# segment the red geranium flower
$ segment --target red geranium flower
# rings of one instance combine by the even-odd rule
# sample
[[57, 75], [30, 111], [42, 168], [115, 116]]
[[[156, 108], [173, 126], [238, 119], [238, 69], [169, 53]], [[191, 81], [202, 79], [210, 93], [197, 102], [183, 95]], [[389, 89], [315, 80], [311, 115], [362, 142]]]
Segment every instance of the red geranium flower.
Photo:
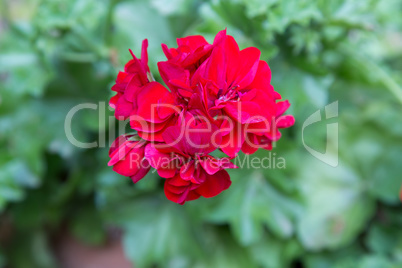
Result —
[[[115, 116], [119, 119], [129, 119], [131, 128], [137, 131], [139, 138], [129, 135], [118, 138], [112, 146], [110, 153], [111, 160], [109, 164], [114, 166], [114, 170], [123, 175], [132, 177], [135, 182], [142, 178], [150, 167], [133, 167], [132, 164], [144, 163], [149, 164], [156, 169], [161, 177], [165, 178], [165, 193], [168, 199], [181, 204], [200, 197], [212, 197], [226, 189], [232, 184], [225, 168], [236, 168], [227, 158], [217, 159], [209, 154], [217, 149], [221, 150], [231, 158], [236, 157], [240, 150], [247, 154], [252, 154], [259, 148], [272, 150], [272, 142], [279, 140], [281, 134], [278, 129], [289, 127], [295, 123], [292, 115], [283, 115], [290, 105], [288, 101], [277, 101], [282, 98], [271, 85], [271, 72], [268, 64], [260, 59], [260, 51], [254, 47], [240, 50], [235, 40], [223, 30], [216, 35], [213, 44], [209, 44], [202, 36], [191, 36], [177, 39], [178, 48], [169, 48], [163, 43], [162, 48], [168, 60], [158, 63], [159, 72], [167, 88], [153, 79], [148, 67], [147, 40], [143, 41], [141, 60], [130, 51], [133, 57], [126, 65], [124, 72], [119, 73], [115, 85], [111, 88], [118, 93], [110, 100], [110, 105], [116, 109]], [[135, 161], [130, 160], [131, 155], [137, 156]]]
[[216, 128], [209, 129], [209, 125], [205, 122], [196, 123], [189, 114], [190, 120], [184, 121], [185, 125], [179, 124], [175, 126], [169, 127], [163, 135], [166, 143], [160, 144], [148, 144], [145, 151], [145, 156], [148, 160], [151, 166], [155, 168], [160, 176], [167, 179], [165, 182], [165, 193], [168, 199], [179, 204], [198, 198], [202, 196], [207, 198], [215, 196], [229, 187], [231, 183], [229, 175], [224, 169], [231, 168], [237, 168], [226, 158], [217, 159], [208, 154], [215, 150], [221, 139], [218, 133], [214, 139], [210, 137], [216, 133]]
[[[221, 115], [229, 118], [230, 125], [225, 119], [222, 126], [230, 130], [223, 138], [223, 144], [220, 149], [233, 158], [243, 148], [245, 153], [251, 153], [259, 147], [270, 149], [270, 143], [280, 138], [272, 131], [277, 128], [275, 119], [278, 113], [278, 108], [282, 104], [276, 104], [276, 100], [281, 96], [275, 91], [270, 83], [271, 77], [271, 72], [268, 64], [260, 59], [260, 51], [256, 48], [252, 47], [241, 50], [232, 36], [227, 35], [225, 30], [217, 34], [214, 41], [214, 47], [210, 57], [200, 67], [194, 76], [192, 84], [202, 84], [207, 107], [209, 113]], [[288, 126], [292, 125], [295, 121], [288, 120]], [[282, 123], [279, 127], [285, 127]], [[246, 139], [246, 136], [253, 139]]]
[[164, 44], [162, 44], [162, 48], [168, 60], [164, 61], [158, 63], [158, 68], [162, 78], [172, 92], [176, 93], [178, 98], [184, 99], [187, 103], [194, 93], [194, 87], [190, 87], [190, 79], [199, 66], [209, 57], [213, 46], [206, 41], [204, 37], [197, 35], [199, 36], [190, 36], [183, 38], [178, 38], [177, 40], [178, 48], [169, 48]]
[[166, 44], [162, 44], [162, 48], [164, 53], [168, 60], [167, 62], [162, 62], [158, 63], [158, 67], [166, 63], [173, 64], [181, 67], [188, 70], [192, 73], [196, 71], [199, 66], [211, 53], [212, 47], [205, 39], [205, 38], [199, 35], [195, 36], [190, 36], [183, 38], [178, 38], [177, 40], [178, 48], [168, 48]]
[[147, 52], [148, 42], [146, 38], [142, 44], [141, 60], [139, 59], [130, 51], [133, 58], [125, 65], [124, 72], [119, 72], [116, 81], [115, 85], [112, 86], [112, 90], [118, 93], [111, 98], [109, 103], [111, 107], [115, 109], [115, 115], [117, 119], [127, 119], [131, 114], [135, 113], [138, 108], [136, 101], [138, 92], [142, 90], [143, 87], [153, 80], [153, 79], [148, 66], [148, 57]]
[[135, 183], [142, 179], [146, 175], [150, 169], [150, 166], [147, 159], [145, 157], [144, 159], [146, 142], [142, 140], [135, 140], [136, 136], [132, 135], [122, 135], [117, 138], [113, 143], [109, 151], [109, 157], [111, 158], [108, 164], [109, 166], [113, 166], [113, 170], [118, 173], [124, 176], [130, 177], [133, 181]]
[[[125, 72], [119, 72], [116, 80], [116, 84], [111, 88], [118, 93], [110, 99], [110, 106], [115, 109], [115, 115], [117, 119], [125, 119], [130, 118], [130, 124], [132, 128], [138, 131], [138, 135], [144, 139], [150, 141], [163, 141], [161, 134], [167, 127], [175, 123], [175, 115], [178, 110], [174, 108], [175, 99], [172, 93], [167, 90], [164, 86], [154, 80], [148, 66], [148, 57], [147, 53], [148, 41], [144, 40], [142, 46], [141, 60], [139, 59], [130, 51], [133, 58], [125, 66]], [[164, 108], [159, 109], [158, 107], [161, 103], [165, 103]]]
[[162, 134], [168, 127], [173, 125], [177, 122], [177, 117], [181, 109], [176, 100], [175, 96], [159, 83], [155, 82], [150, 82], [140, 90], [137, 95], [136, 102], [138, 108], [137, 111], [130, 116], [130, 124], [132, 128], [138, 131], [138, 135], [145, 140], [161, 142], [163, 141]]

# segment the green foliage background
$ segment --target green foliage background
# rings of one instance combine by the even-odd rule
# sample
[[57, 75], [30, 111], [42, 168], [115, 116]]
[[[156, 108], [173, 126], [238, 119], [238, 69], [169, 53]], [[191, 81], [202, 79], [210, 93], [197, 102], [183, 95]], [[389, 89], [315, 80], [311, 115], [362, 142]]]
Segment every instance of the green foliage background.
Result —
[[[1, 0], [0, 13], [0, 267], [55, 267], [57, 263], [50, 241], [52, 236], [65, 227], [83, 242], [96, 245], [104, 243], [108, 228], [122, 228], [125, 254], [138, 267], [306, 267], [319, 268], [332, 267], [353, 268], [402, 267], [402, 207], [398, 197], [402, 182], [402, 75], [402, 0], [233, 0], [190, 1], [182, 0], [122, 1], [106, 0]], [[202, 33], [210, 42], [217, 32], [226, 27], [242, 47], [255, 46], [262, 50], [262, 58], [268, 61], [273, 73], [273, 85], [292, 105], [289, 111], [296, 119], [296, 126], [283, 131], [284, 136], [272, 152], [286, 160], [286, 169], [246, 169], [231, 171], [233, 182], [231, 188], [215, 198], [198, 200], [180, 206], [166, 200], [162, 191], [163, 180], [151, 173], [138, 184], [116, 174], [107, 166], [108, 148], [79, 149], [68, 142], [64, 130], [64, 120], [68, 111], [77, 104], [106, 102], [112, 94], [110, 90], [117, 73], [130, 58], [128, 47], [138, 54], [142, 39], [149, 38], [150, 68], [156, 76], [156, 62], [163, 59], [160, 43], [175, 47], [175, 38]], [[339, 117], [322, 121], [304, 129], [304, 139], [310, 147], [325, 152], [327, 123], [339, 123], [339, 165], [335, 168], [321, 162], [309, 154], [302, 144], [302, 126], [307, 117], [335, 100], [339, 105]], [[116, 127], [114, 120], [103, 122], [99, 120], [99, 110], [87, 109], [77, 113], [73, 121], [73, 134], [78, 139], [86, 142], [97, 140], [98, 132], [107, 133]], [[330, 139], [328, 153], [335, 155], [335, 141]], [[260, 157], [269, 156], [267, 151], [258, 151]], [[106, 116], [114, 113], [106, 108]]]

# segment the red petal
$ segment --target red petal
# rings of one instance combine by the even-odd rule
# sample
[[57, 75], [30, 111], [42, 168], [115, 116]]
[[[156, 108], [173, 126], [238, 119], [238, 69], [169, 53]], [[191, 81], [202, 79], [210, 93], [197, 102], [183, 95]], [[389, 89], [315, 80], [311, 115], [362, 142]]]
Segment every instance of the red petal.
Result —
[[117, 93], [115, 96], [111, 97], [110, 101], [109, 102], [110, 107], [113, 107], [111, 108], [116, 109], [116, 105], [118, 101], [122, 95], [121, 93]]
[[148, 44], [148, 40], [146, 39], [144, 39], [142, 43], [141, 59], [141, 63], [145, 70], [148, 71], [149, 71], [148, 64], [148, 56], [147, 52]]
[[141, 147], [141, 143], [140, 145], [139, 142], [134, 142], [129, 140], [125, 140], [125, 142], [124, 142], [110, 154], [110, 161], [108, 162], [108, 166], [110, 166], [114, 165], [119, 161], [125, 158], [125, 157], [132, 149], [137, 148], [137, 149]]
[[129, 73], [119, 71], [119, 72], [117, 76], [116, 83], [128, 83], [131, 78], [130, 79], [131, 75], [132, 74], [127, 74]]
[[164, 142], [163, 136], [162, 136], [167, 129], [169, 127], [175, 125], [177, 120], [177, 116], [172, 116], [168, 119], [161, 123], [150, 123], [146, 121], [141, 121], [134, 120], [130, 121], [130, 124], [132, 128], [137, 130], [139, 136], [144, 139], [149, 141], [153, 141]]
[[111, 154], [121, 146], [126, 140], [132, 136], [133, 135], [120, 135], [119, 137], [114, 140], [110, 147], [109, 152], [109, 157], [111, 157]]
[[266, 145], [261, 148], [267, 150], [272, 150], [272, 143], [270, 143]]
[[171, 154], [163, 153], [156, 149], [155, 144], [149, 143], [145, 148], [145, 157], [153, 168], [158, 169], [162, 168], [164, 166], [166, 167], [170, 163], [172, 159], [172, 155]]
[[241, 150], [246, 154], [250, 155], [255, 153], [258, 149], [258, 148], [253, 141], [255, 135], [253, 134], [248, 134], [246, 139], [242, 146]]
[[220, 165], [222, 168], [223, 169], [237, 169], [238, 167], [236, 165], [231, 162], [230, 162], [229, 158], [221, 158], [220, 160], [219, 158]]
[[274, 98], [277, 100], [282, 98], [280, 94], [278, 92], [274, 91]]
[[164, 188], [165, 195], [167, 198], [169, 200], [176, 203], [180, 203], [178, 202], [181, 196], [181, 195], [173, 193], [171, 190], [170, 186], [167, 181], [165, 181]]
[[229, 188], [231, 184], [230, 176], [229, 175], [225, 170], [221, 170], [213, 175], [207, 175], [207, 177], [204, 183], [199, 186], [195, 191], [202, 196], [206, 198], [214, 197], [223, 191]]
[[164, 133], [165, 129], [163, 129], [160, 131], [152, 133], [148, 133], [139, 131], [137, 132], [140, 137], [145, 140], [153, 142], [162, 142], [164, 141], [162, 135]]
[[208, 60], [206, 64], [205, 74], [205, 78], [213, 81], [217, 84], [219, 88], [226, 88], [226, 68], [227, 68], [225, 56], [225, 50], [223, 46], [224, 45], [217, 45], [213, 50], [211, 55]]
[[147, 121], [143, 120], [138, 120], [138, 117], [134, 116], [130, 116], [130, 124], [131, 128], [135, 129], [135, 130], [143, 132], [152, 133], [158, 132], [162, 130], [171, 125], [172, 125], [171, 120], [166, 120], [160, 123], [151, 123]]
[[187, 180], [191, 180], [193, 178], [195, 169], [194, 161], [192, 160], [183, 165], [180, 170], [180, 175], [183, 179]]
[[172, 126], [168, 127], [162, 135], [163, 139], [165, 143], [172, 147], [176, 149], [176, 151], [182, 153], [182, 154], [186, 154], [187, 150], [186, 144], [185, 142], [184, 133], [179, 126]]
[[172, 90], [173, 91], [177, 91], [175, 87], [169, 84], [170, 80], [179, 80], [184, 82], [185, 84], [189, 78], [189, 74], [187, 70], [186, 70], [182, 67], [176, 64], [174, 64], [168, 61], [164, 61], [166, 62], [158, 62], [158, 69], [163, 80]]
[[145, 120], [156, 123], [164, 121], [157, 116], [157, 107], [161, 105], [159, 100], [167, 94], [172, 94], [163, 86], [157, 82], [150, 82], [142, 88], [141, 92], [138, 93], [137, 101], [138, 107], [137, 114]]
[[174, 163], [171, 163], [168, 167], [164, 167], [157, 169], [158, 175], [163, 178], [171, 178], [175, 176], [177, 168], [174, 165]]
[[191, 65], [199, 65], [206, 60], [206, 59], [214, 46], [207, 44], [203, 46], [196, 49], [196, 50], [189, 54], [187, 56], [182, 62], [181, 65], [186, 68], [191, 68]]
[[134, 102], [135, 99], [138, 93], [141, 89], [143, 85], [142, 84], [140, 80], [140, 76], [138, 74], [134, 74], [132, 77], [132, 78], [129, 83], [128, 83], [124, 92], [124, 96], [128, 102]]
[[169, 183], [170, 184], [174, 186], [187, 186], [191, 183], [189, 181], [183, 180], [179, 174], [178, 174], [172, 178], [168, 179]]
[[261, 90], [257, 90], [255, 98], [252, 101], [262, 108], [259, 111], [259, 115], [260, 115], [268, 121], [275, 117], [276, 113], [276, 109], [277, 107], [274, 98], [270, 94], [265, 92]]
[[267, 62], [260, 60], [258, 66], [257, 72], [252, 83], [247, 86], [247, 88], [251, 89], [255, 88], [256, 89], [262, 90], [265, 92], [273, 91], [273, 89], [271, 85], [270, 86], [271, 78], [271, 71], [267, 63]]
[[[207, 123], [200, 123], [195, 126], [188, 126], [189, 121], [187, 120], [182, 124], [179, 119], [180, 124], [170, 127], [168, 127], [162, 135], [164, 139], [165, 143], [176, 149], [180, 153], [184, 155], [189, 155], [191, 156], [202, 153], [203, 154], [207, 154], [215, 150], [217, 145], [221, 144], [221, 136], [219, 132], [217, 132], [218, 128], [214, 125], [210, 125]], [[214, 133], [218, 133], [215, 136]], [[192, 116], [188, 113], [187, 114], [191, 116]]]
[[240, 102], [228, 102], [225, 106], [224, 111], [231, 117], [243, 124], [248, 123], [250, 119], [250, 117], [259, 115], [260, 113], [260, 106], [255, 103], [256, 102], [246, 101], [242, 101]]
[[161, 44], [162, 49], [165, 55], [168, 60], [172, 58], [173, 57], [169, 49], [166, 44]]
[[220, 147], [222, 151], [226, 154], [231, 157], [235, 157], [240, 150], [244, 141], [245, 137], [245, 133], [243, 125], [236, 123], [232, 131], [228, 134], [222, 137], [222, 143]]
[[284, 100], [286, 101], [277, 102], [276, 104], [277, 108], [276, 115], [277, 117], [282, 115], [290, 106], [290, 104], [288, 100]]
[[188, 193], [188, 190], [189, 186], [183, 186], [179, 187], [173, 186], [170, 184], [167, 186], [166, 187], [169, 191], [169, 192], [180, 196], [187, 191]]
[[144, 159], [143, 160], [142, 168], [140, 168], [138, 172], [135, 175], [131, 176], [132, 181], [135, 183], [136, 183], [146, 176], [150, 169], [150, 167], [149, 163], [145, 162], [148, 160]]
[[190, 191], [187, 196], [186, 199], [186, 201], [190, 201], [198, 199], [201, 195], [194, 191]]
[[232, 36], [227, 36], [225, 42], [225, 51], [227, 63], [227, 66], [226, 81], [230, 84], [235, 81], [238, 76], [238, 71], [240, 67], [241, 69], [242, 64], [240, 60], [239, 61], [240, 51], [237, 43]]
[[189, 36], [182, 38], [178, 38], [177, 41], [178, 46], [188, 46], [192, 51], [196, 49], [201, 46], [208, 44], [208, 43], [203, 36], [199, 35], [195, 35], [193, 36]]
[[280, 139], [281, 135], [281, 134], [277, 129], [276, 131], [272, 130], [271, 131], [265, 134], [265, 135], [269, 140], [274, 141], [278, 141]]
[[125, 91], [127, 85], [130, 81], [133, 75], [125, 72], [122, 72], [120, 71], [117, 76], [116, 83], [116, 84], [111, 87], [112, 91], [114, 91], [122, 93]]
[[241, 101], [251, 101], [256, 97], [258, 90], [253, 88], [253, 89], [250, 90], [245, 93], [241, 96]]
[[136, 151], [132, 150], [129, 154], [127, 154], [125, 158], [114, 165], [113, 170], [121, 175], [129, 177], [134, 175], [142, 168], [141, 165], [143, 157], [143, 153]]
[[260, 54], [261, 54], [260, 50], [254, 47], [250, 47], [240, 51], [239, 60], [237, 63], [242, 67], [238, 70], [236, 82], [234, 85], [239, 85], [240, 88], [244, 88], [250, 84], [254, 79], [258, 70]]
[[214, 174], [220, 170], [221, 168], [219, 161], [215, 160], [217, 159], [206, 158], [206, 159], [200, 161], [200, 163], [205, 171], [210, 175]]
[[174, 106], [175, 100], [174, 95], [172, 94], [165, 94], [160, 100], [160, 105], [159, 105], [157, 110], [158, 116], [161, 119], [166, 119], [170, 116], [175, 113], [179, 113], [180, 112], [179, 108], [175, 105]]
[[119, 117], [124, 117], [122, 118], [127, 119], [127, 117], [129, 117], [132, 112], [134, 108], [134, 106], [132, 102], [128, 102], [124, 97], [120, 97], [116, 104], [115, 115], [116, 118], [119, 119]]
[[215, 37], [214, 40], [213, 45], [217, 45], [218, 44], [224, 40], [225, 40], [226, 36], [227, 36], [226, 31], [226, 29], [219, 31]]
[[147, 76], [146, 72], [148, 67], [146, 66], [145, 70], [143, 65], [142, 65], [140, 60], [136, 58], [134, 54], [132, 54], [134, 58], [135, 59], [130, 60], [125, 66], [125, 72], [129, 73], [130, 74], [138, 74], [140, 77], [141, 83], [144, 85], [149, 82]]
[[[186, 185], [180, 186], [175, 186], [169, 183], [173, 180], [182, 180], [178, 174], [174, 178], [168, 179], [165, 182], [164, 187], [164, 191], [166, 196], [168, 200], [175, 202], [175, 203], [184, 204], [188, 195], [190, 191], [191, 184], [188, 181]], [[192, 197], [194, 196], [189, 196]]]
[[295, 121], [294, 117], [290, 115], [285, 115], [280, 117], [276, 120], [276, 124], [277, 128], [287, 128], [293, 125], [294, 125]]

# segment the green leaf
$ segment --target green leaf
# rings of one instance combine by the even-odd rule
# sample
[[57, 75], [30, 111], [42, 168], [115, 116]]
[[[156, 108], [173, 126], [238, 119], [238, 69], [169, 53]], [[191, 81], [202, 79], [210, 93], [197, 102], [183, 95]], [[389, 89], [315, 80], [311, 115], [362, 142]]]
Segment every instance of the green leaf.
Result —
[[365, 223], [373, 213], [375, 207], [374, 200], [369, 197], [365, 191], [363, 182], [352, 169], [347, 166], [345, 162], [340, 162], [337, 167], [331, 167], [316, 159], [311, 161], [311, 158], [305, 162], [300, 181], [300, 186], [303, 190], [303, 194], [306, 200], [306, 211], [299, 220], [298, 227], [298, 235], [303, 245], [308, 249], [317, 250], [326, 248], [335, 249], [353, 242], [356, 237], [365, 227]]
[[0, 267], [2, 268], [6, 267], [6, 259], [2, 252], [0, 250]]
[[269, 268], [273, 268], [290, 267], [291, 262], [303, 252], [302, 247], [294, 240], [279, 240], [271, 236], [265, 235], [263, 240], [251, 246], [249, 249], [253, 257], [262, 267]]
[[106, 231], [103, 225], [102, 217], [101, 219], [99, 212], [96, 211], [95, 208], [87, 207], [89, 208], [80, 208], [76, 214], [73, 218], [70, 227], [73, 235], [74, 235], [82, 241], [90, 245], [99, 245], [106, 241]]
[[246, 7], [247, 11], [247, 16], [251, 18], [261, 15], [267, 12], [269, 8], [279, 2], [278, 0], [270, 0], [266, 1], [266, 0], [244, 0], [242, 1]]
[[[137, 56], [139, 54], [142, 40], [147, 38], [149, 41], [149, 48], [148, 53], [153, 56], [149, 57], [151, 70], [156, 67], [156, 62], [165, 58], [163, 55], [160, 45], [162, 43], [166, 43], [169, 45], [174, 45], [175, 38], [172, 35], [166, 18], [160, 15], [152, 8], [148, 2], [122, 2], [117, 5], [114, 14], [114, 18], [115, 32], [113, 36], [113, 44], [118, 49], [120, 62], [125, 63], [132, 58], [127, 49], [131, 48]], [[133, 25], [141, 25], [141, 27], [133, 27]], [[143, 22], [147, 20], [147, 24]]]
[[376, 254], [384, 256], [388, 256], [392, 259], [401, 264], [402, 264], [402, 235], [400, 231], [400, 225], [402, 222], [402, 216], [399, 210], [393, 210], [385, 208], [381, 208], [380, 212], [376, 218], [376, 220], [372, 227], [370, 228], [365, 242], [370, 251]]
[[167, 16], [181, 14], [185, 13], [188, 7], [191, 3], [189, 1], [183, 0], [152, 0], [151, 3], [154, 8], [159, 11], [159, 13], [163, 16]]
[[202, 254], [202, 258], [198, 258], [194, 260], [194, 267], [200, 268], [217, 267], [232, 267], [236, 268], [249, 267], [257, 267], [258, 262], [257, 258], [253, 258], [253, 253], [249, 252], [248, 248], [243, 247], [236, 241], [226, 226], [214, 226], [208, 225], [201, 229], [203, 234], [199, 233], [199, 236], [203, 250]]
[[317, 78], [310, 76], [305, 76], [304, 83], [304, 89], [306, 93], [310, 99], [316, 106], [318, 108], [322, 108], [327, 104], [328, 100], [328, 89], [333, 80], [333, 77], [329, 76], [328, 76], [324, 78]]
[[248, 175], [242, 172], [232, 173], [233, 184], [227, 191], [222, 194], [221, 202], [206, 215], [207, 219], [219, 223], [229, 222], [234, 234], [243, 246], [258, 242], [261, 238], [265, 226], [279, 237], [288, 238], [294, 233], [294, 220], [301, 211], [301, 207], [291, 198], [284, 196], [280, 193], [268, 183], [260, 172], [256, 171]]
[[380, 255], [368, 255], [361, 259], [358, 267], [361, 268], [375, 268], [379, 267], [386, 268], [393, 268], [397, 267], [390, 261], [385, 257]]
[[[177, 260], [189, 261], [189, 258], [197, 254], [198, 246], [194, 239], [193, 233], [191, 229], [191, 225], [182, 210], [177, 204], [165, 202], [159, 202], [155, 195], [148, 198], [138, 198], [129, 203], [124, 204], [123, 210], [112, 212], [110, 219], [114, 222], [119, 219], [130, 218], [121, 222], [125, 230], [125, 234], [123, 240], [124, 250], [128, 258], [139, 267], [146, 267], [158, 263], [163, 264]], [[123, 215], [125, 210], [130, 215]], [[119, 217], [121, 214], [123, 218]]]
[[387, 203], [392, 204], [398, 204], [400, 201], [398, 197], [402, 186], [402, 181], [400, 177], [400, 169], [401, 171], [400, 163], [397, 159], [399, 158], [402, 146], [391, 145], [391, 147], [387, 148], [386, 153], [376, 164], [374, 169], [372, 173], [371, 182], [371, 192], [377, 197]]

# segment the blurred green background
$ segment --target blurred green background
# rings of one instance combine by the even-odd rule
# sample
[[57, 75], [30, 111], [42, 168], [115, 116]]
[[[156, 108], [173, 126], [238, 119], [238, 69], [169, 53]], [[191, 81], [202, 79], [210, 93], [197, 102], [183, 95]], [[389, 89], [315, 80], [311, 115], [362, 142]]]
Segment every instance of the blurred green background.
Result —
[[[59, 250], [65, 234], [69, 234], [81, 244], [101, 247], [108, 244], [113, 237], [121, 237], [125, 257], [137, 267], [248, 267], [280, 268], [285, 267], [324, 268], [328, 267], [373, 268], [402, 267], [402, 206], [398, 197], [402, 182], [402, 46], [402, 0], [396, 0], [213, 0], [209, 1], [163, 0], [139, 1], [89, 0], [0, 0], [0, 268], [63, 267]], [[283, 137], [271, 153], [286, 160], [286, 168], [230, 170], [233, 183], [229, 189], [213, 199], [200, 199], [181, 206], [167, 201], [163, 194], [163, 180], [151, 173], [135, 186], [129, 178], [117, 175], [107, 166], [109, 142], [105, 148], [80, 149], [69, 143], [63, 130], [66, 113], [77, 104], [107, 102], [112, 95], [110, 88], [118, 72], [131, 57], [128, 48], [138, 55], [143, 38], [149, 38], [150, 67], [158, 81], [156, 62], [164, 59], [160, 43], [175, 47], [175, 38], [202, 33], [211, 43], [215, 34], [226, 27], [242, 47], [255, 46], [262, 50], [262, 59], [267, 60], [272, 70], [274, 88], [293, 104], [288, 112], [296, 117], [296, 126], [282, 131]], [[113, 112], [106, 107], [106, 111], [87, 109], [78, 112], [73, 119], [73, 134], [79, 141], [97, 141], [99, 134], [108, 133], [116, 128], [115, 120], [99, 121], [99, 115], [113, 116]], [[305, 148], [302, 141], [303, 122], [320, 108], [323, 120], [304, 129], [305, 143], [316, 151], [325, 152], [327, 139], [326, 127], [327, 123], [337, 123], [339, 128], [339, 151], [333, 138], [329, 138], [327, 154], [339, 157], [339, 166], [332, 167], [313, 157]], [[325, 120], [324, 106], [338, 100], [339, 117]], [[261, 157], [269, 156], [269, 152], [260, 150], [256, 154]], [[75, 268], [89, 268], [83, 264]]]

